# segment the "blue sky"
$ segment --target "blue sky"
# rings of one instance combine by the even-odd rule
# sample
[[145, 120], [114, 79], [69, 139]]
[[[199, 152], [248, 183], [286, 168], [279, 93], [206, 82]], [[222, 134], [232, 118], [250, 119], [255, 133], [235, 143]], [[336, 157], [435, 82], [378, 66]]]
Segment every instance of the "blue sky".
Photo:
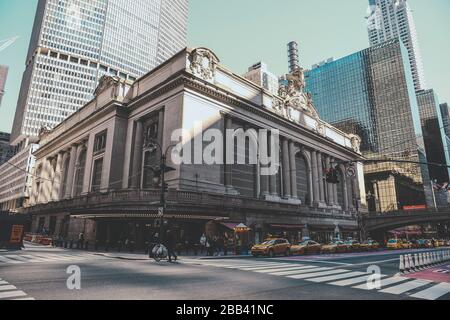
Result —
[[[190, 0], [189, 46], [206, 46], [215, 51], [223, 64], [236, 73], [244, 73], [247, 67], [261, 59], [268, 63], [271, 70], [280, 75], [287, 72], [286, 43], [292, 40], [299, 41], [302, 66], [309, 67], [315, 63], [330, 57], [339, 58], [368, 47], [368, 40], [364, 16], [368, 6], [368, 0], [314, 0]], [[420, 45], [422, 50], [427, 86], [435, 89], [440, 98], [441, 102], [450, 101], [450, 0], [408, 0], [413, 9]], [[0, 131], [10, 131], [12, 124], [31, 31], [33, 23], [37, 0], [0, 0], [0, 40], [15, 36], [20, 37], [14, 45], [0, 53], [0, 63], [10, 67], [5, 96], [0, 109]]]

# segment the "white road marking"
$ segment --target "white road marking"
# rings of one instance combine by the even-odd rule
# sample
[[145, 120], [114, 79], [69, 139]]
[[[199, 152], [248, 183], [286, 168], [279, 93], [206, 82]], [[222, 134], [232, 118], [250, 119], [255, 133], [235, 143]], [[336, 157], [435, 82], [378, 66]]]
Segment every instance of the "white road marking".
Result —
[[432, 283], [432, 281], [424, 280], [414, 280], [385, 289], [379, 291], [379, 292], [384, 293], [386, 293], [398, 295], [427, 285], [431, 283]]
[[317, 272], [302, 274], [288, 276], [288, 278], [297, 279], [301, 279], [312, 278], [317, 277], [324, 276], [341, 273], [349, 272], [349, 270], [339, 269], [335, 269], [337, 270], [330, 270], [321, 272]]
[[320, 283], [323, 282], [327, 282], [341, 279], [350, 278], [351, 278], [363, 275], [365, 273], [361, 272], [349, 272], [349, 273], [334, 275], [316, 278], [308, 279], [306, 280], [308, 281]]
[[270, 273], [270, 275], [283, 276], [299, 274], [309, 273], [321, 271], [332, 270], [332, 268], [322, 267], [317, 267], [309, 266], [304, 268], [300, 267], [297, 269], [299, 270], [287, 271]]
[[20, 264], [24, 263], [21, 261], [17, 261], [19, 260], [12, 259], [13, 255], [7, 255], [3, 256], [0, 256], [0, 261], [3, 262], [10, 264]]
[[0, 292], [0, 299], [14, 298], [16, 297], [27, 296], [27, 294], [25, 292], [21, 291], [10, 291], [8, 292]]
[[290, 264], [292, 265], [278, 266], [273, 266], [264, 268], [260, 268], [252, 270], [250, 271], [257, 273], [270, 273], [275, 272], [292, 270], [302, 266], [297, 266]]
[[[395, 276], [393, 277], [381, 280], [380, 284], [382, 288], [386, 286], [408, 280], [410, 280], [409, 278], [397, 276]], [[367, 284], [362, 284], [364, 285], [361, 285], [353, 287], [353, 288], [365, 290], [373, 290], [369, 288], [368, 288]]]
[[22, 301], [31, 300], [29, 301], [33, 300], [34, 302], [35, 298], [29, 297], [26, 298], [23, 298], [11, 299], [15, 301], [20, 301], [18, 300]]
[[[348, 286], [364, 282], [367, 283], [368, 280], [370, 276], [370, 274], [365, 274], [367, 275], [355, 278], [343, 280], [329, 283], [327, 284], [338, 286]], [[380, 275], [381, 278], [387, 277], [384, 275]]]
[[8, 282], [1, 280], [0, 281], [0, 285], [5, 285], [10, 284]]
[[[252, 271], [268, 269], [278, 267], [285, 267], [296, 266], [292, 264], [274, 264], [272, 265], [268, 265], [261, 267], [251, 267], [239, 268], [240, 270], [245, 271]], [[301, 266], [300, 264], [299, 266]]]
[[0, 291], [6, 291], [17, 290], [17, 288], [15, 286], [11, 285], [2, 285], [4, 286], [0, 286]]
[[450, 283], [441, 283], [432, 287], [419, 292], [413, 295], [410, 297], [417, 298], [428, 300], [435, 300], [449, 293], [450, 291]]

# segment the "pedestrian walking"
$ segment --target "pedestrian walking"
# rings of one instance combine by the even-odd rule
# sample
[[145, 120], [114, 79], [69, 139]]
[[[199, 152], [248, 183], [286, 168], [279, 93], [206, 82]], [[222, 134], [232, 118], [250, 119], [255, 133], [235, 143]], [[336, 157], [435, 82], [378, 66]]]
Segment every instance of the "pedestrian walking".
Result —
[[84, 233], [82, 232], [80, 232], [78, 237], [77, 248], [77, 249], [81, 249], [83, 248], [84, 240]]
[[175, 235], [173, 231], [169, 229], [166, 233], [166, 241], [165, 245], [168, 251], [168, 256], [169, 262], [172, 262], [172, 256], [174, 259], [175, 262], [178, 258], [175, 252], [176, 240]]
[[206, 249], [207, 240], [206, 235], [203, 233], [200, 239], [200, 253], [203, 254], [203, 251], [205, 247]]

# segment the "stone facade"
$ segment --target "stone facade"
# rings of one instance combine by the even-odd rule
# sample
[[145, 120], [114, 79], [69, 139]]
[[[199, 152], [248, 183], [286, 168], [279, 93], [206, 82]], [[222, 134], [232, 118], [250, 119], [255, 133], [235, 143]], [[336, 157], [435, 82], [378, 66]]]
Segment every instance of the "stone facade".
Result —
[[[92, 101], [51, 131], [41, 133], [39, 150], [35, 152], [37, 177], [34, 181], [30, 207], [23, 210], [33, 215], [33, 232], [41, 231], [42, 227], [51, 233], [74, 239], [81, 230], [86, 234], [86, 239], [102, 241], [120, 237], [133, 238], [137, 242], [144, 242], [157, 217], [159, 190], [152, 185], [153, 173], [149, 168], [159, 163], [161, 153], [150, 148], [149, 141], [157, 141], [165, 152], [174, 143], [172, 135], [175, 129], [193, 133], [192, 140], [196, 139], [197, 124], [201, 121], [204, 130], [215, 129], [223, 133], [227, 129], [278, 129], [280, 136], [280, 169], [276, 175], [261, 175], [263, 165], [207, 164], [176, 163], [169, 155], [167, 164], [175, 169], [164, 176], [169, 186], [165, 217], [181, 231], [180, 237], [189, 237], [188, 232], [195, 238], [205, 230], [205, 225], [212, 220], [225, 226], [227, 222], [243, 222], [252, 228], [253, 241], [259, 242], [268, 232], [289, 232], [304, 236], [315, 234], [329, 237], [347, 232], [352, 234], [358, 230], [357, 215], [366, 205], [358, 137], [348, 135], [320, 120], [309, 96], [303, 92], [304, 80], [302, 68], [287, 76], [288, 83], [275, 95], [224, 68], [215, 54], [206, 48], [185, 49], [134, 83], [106, 76], [101, 82]], [[325, 182], [325, 170], [337, 166], [340, 177], [339, 185]], [[230, 151], [225, 147], [223, 158]]]

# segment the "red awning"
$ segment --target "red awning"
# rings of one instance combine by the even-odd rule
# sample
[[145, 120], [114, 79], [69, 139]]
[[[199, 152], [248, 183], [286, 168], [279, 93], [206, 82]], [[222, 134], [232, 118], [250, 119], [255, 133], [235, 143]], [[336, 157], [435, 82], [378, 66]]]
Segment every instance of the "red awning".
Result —
[[307, 226], [303, 224], [298, 225], [280, 224], [271, 224], [269, 225], [271, 228], [280, 229], [297, 230], [301, 230], [305, 228]]
[[240, 223], [225, 222], [221, 222], [220, 224], [227, 228], [231, 230], [235, 230], [235, 229]]

